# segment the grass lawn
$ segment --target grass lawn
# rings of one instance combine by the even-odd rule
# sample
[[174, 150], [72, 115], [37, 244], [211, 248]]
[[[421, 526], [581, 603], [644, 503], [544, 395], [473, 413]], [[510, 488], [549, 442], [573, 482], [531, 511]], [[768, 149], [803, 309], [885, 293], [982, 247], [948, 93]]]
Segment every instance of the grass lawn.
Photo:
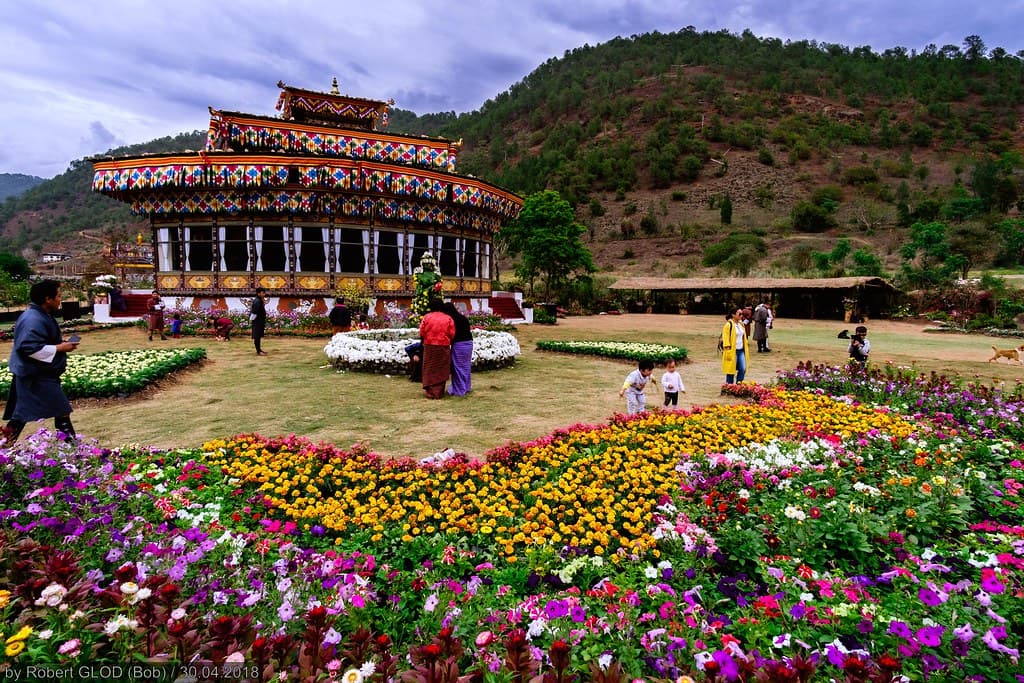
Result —
[[[73, 420], [80, 434], [110, 447], [133, 443], [165, 447], [193, 447], [211, 438], [254, 432], [269, 436], [292, 433], [346, 447], [360, 442], [381, 455], [422, 457], [448, 447], [477, 456], [508, 441], [531, 440], [575, 423], [599, 423], [625, 407], [617, 392], [632, 365], [621, 361], [536, 351], [538, 339], [651, 341], [687, 347], [691, 361], [680, 368], [687, 390], [680, 407], [735, 400], [718, 396], [722, 377], [715, 345], [724, 319], [717, 316], [624, 315], [567, 318], [555, 326], [523, 325], [515, 333], [524, 352], [514, 369], [475, 373], [470, 397], [427, 401], [418, 386], [403, 377], [335, 372], [323, 352], [324, 340], [269, 336], [263, 345], [269, 356], [256, 357], [250, 340], [242, 336], [224, 344], [209, 338], [149, 342], [139, 329], [115, 329], [84, 334], [79, 353], [160, 345], [206, 347], [209, 359], [198, 368], [181, 372], [142, 394], [124, 399], [74, 401]], [[1013, 340], [966, 335], [925, 333], [920, 323], [870, 321], [873, 363], [891, 362], [943, 373], [954, 373], [983, 382], [1017, 382], [1024, 376], [1024, 366], [987, 362], [993, 345], [1009, 349]], [[835, 338], [840, 329], [853, 327], [840, 322], [779, 319], [770, 337], [773, 354], [753, 354], [748, 380], [770, 383], [777, 369], [791, 369], [800, 359], [833, 364], [845, 361], [845, 341]], [[661, 405], [659, 389], [650, 389], [648, 407]], [[0, 355], [9, 356], [10, 342], [1, 342]]]

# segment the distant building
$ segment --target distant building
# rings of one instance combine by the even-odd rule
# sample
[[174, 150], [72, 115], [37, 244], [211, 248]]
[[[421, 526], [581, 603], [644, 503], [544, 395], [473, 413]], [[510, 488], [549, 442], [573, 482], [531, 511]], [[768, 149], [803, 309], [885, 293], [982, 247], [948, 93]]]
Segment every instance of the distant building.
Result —
[[72, 258], [71, 255], [63, 253], [46, 252], [41, 255], [41, 263], [47, 264], [70, 260]]
[[454, 172], [459, 144], [443, 139], [384, 133], [390, 103], [341, 95], [336, 84], [329, 94], [279, 85], [279, 118], [211, 110], [207, 144], [203, 152], [94, 159], [93, 190], [130, 204], [134, 214], [148, 216], [152, 227], [153, 271], [157, 288], [182, 306], [219, 305], [240, 308], [256, 286], [265, 287], [283, 311], [311, 298], [320, 310], [340, 287], [355, 288], [378, 302], [408, 303], [416, 291], [412, 276], [424, 252], [432, 251], [440, 267], [445, 295], [479, 310], [490, 297], [494, 233], [518, 215], [523, 199], [492, 184]]

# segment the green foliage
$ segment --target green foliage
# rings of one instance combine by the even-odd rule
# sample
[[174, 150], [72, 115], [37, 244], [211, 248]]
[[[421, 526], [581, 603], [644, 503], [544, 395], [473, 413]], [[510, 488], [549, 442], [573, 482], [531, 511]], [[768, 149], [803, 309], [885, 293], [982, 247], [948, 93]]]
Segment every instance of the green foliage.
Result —
[[594, 197], [590, 199], [589, 209], [592, 217], [599, 217], [605, 215], [605, 210], [601, 202], [598, 198]]
[[727, 193], [720, 202], [720, 216], [722, 225], [731, 225], [732, 221], [733, 207], [732, 201], [730, 195]]
[[4, 252], [0, 254], [0, 270], [4, 273], [13, 281], [27, 281], [31, 276], [33, 272], [31, 267], [27, 260], [20, 256]]
[[840, 276], [844, 274], [844, 264], [852, 249], [850, 240], [846, 237], [838, 240], [832, 251], [827, 253], [819, 252], [812, 253], [812, 259], [816, 269], [824, 273], [828, 273], [833, 276]]
[[545, 297], [549, 299], [552, 288], [556, 288], [575, 273], [582, 272], [588, 273], [596, 270], [591, 255], [580, 239], [587, 230], [575, 221], [573, 208], [553, 190], [546, 190], [527, 197], [519, 217], [503, 230], [509, 255], [522, 257], [516, 266], [516, 272], [528, 282], [533, 294], [533, 281], [539, 276], [543, 276], [545, 283]]
[[[18, 230], [6, 230], [0, 233], [0, 251], [18, 252], [25, 247], [38, 248], [84, 230], [108, 230], [116, 226], [144, 224], [145, 221], [132, 217], [128, 206], [103, 195], [91, 191], [94, 165], [83, 159], [71, 162], [67, 171], [0, 204], [0, 226], [4, 226], [21, 213], [36, 212], [39, 219], [30, 224], [20, 225]], [[111, 156], [132, 155], [146, 153], [180, 152], [189, 149], [200, 149], [205, 145], [206, 131], [194, 131], [135, 145], [121, 147], [108, 151]]]
[[815, 233], [824, 232], [836, 225], [835, 219], [827, 209], [809, 202], [798, 202], [791, 211], [791, 222], [794, 229], [800, 232]]
[[592, 355], [614, 358], [633, 360], [650, 360], [656, 363], [663, 363], [673, 360], [680, 362], [687, 360], [687, 348], [661, 344], [614, 341], [564, 341], [542, 340], [537, 343], [537, 349], [566, 353]]
[[853, 263], [853, 267], [851, 271], [851, 275], [856, 276], [883, 276], [883, 267], [880, 258], [867, 249], [863, 248], [855, 251], [851, 254], [851, 259]]
[[727, 236], [720, 242], [705, 249], [702, 259], [702, 265], [709, 267], [720, 266], [736, 253], [748, 248], [756, 253], [763, 253], [766, 248], [765, 241], [759, 236], [749, 233], [735, 233]]
[[1001, 239], [1001, 248], [997, 256], [997, 264], [1003, 266], [1013, 266], [1024, 265], [1024, 219], [1018, 218], [1001, 222], [996, 225], [996, 230]]
[[653, 206], [650, 206], [645, 214], [640, 221], [640, 229], [647, 235], [656, 235], [659, 231], [659, 222], [654, 212]]
[[901, 268], [901, 278], [908, 289], [936, 290], [949, 286], [961, 272], [965, 260], [963, 256], [954, 253], [950, 245], [945, 224], [937, 222], [930, 223], [916, 223], [910, 227], [910, 239], [900, 247], [900, 253], [903, 260]]
[[834, 185], [826, 185], [816, 188], [812, 193], [811, 198], [811, 202], [816, 205], [832, 210], [843, 200], [843, 191], [841, 187]]
[[846, 169], [843, 173], [843, 179], [845, 183], [852, 185], [862, 185], [870, 183], [875, 183], [879, 181], [879, 177], [877, 171], [873, 168], [866, 166], [859, 166]]
[[766, 166], [774, 166], [775, 164], [774, 156], [770, 150], [766, 148], [761, 148], [758, 152], [758, 162]]

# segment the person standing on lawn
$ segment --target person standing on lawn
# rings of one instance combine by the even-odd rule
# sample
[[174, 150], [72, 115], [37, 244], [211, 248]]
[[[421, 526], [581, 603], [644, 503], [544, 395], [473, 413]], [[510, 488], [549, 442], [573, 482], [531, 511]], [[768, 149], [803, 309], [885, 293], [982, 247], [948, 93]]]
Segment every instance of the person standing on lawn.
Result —
[[18, 319], [13, 329], [13, 342], [8, 368], [13, 377], [3, 417], [8, 423], [4, 430], [7, 444], [16, 442], [27, 422], [53, 417], [56, 429], [74, 440], [77, 435], [70, 419], [72, 408], [61, 386], [61, 375], [65, 372], [68, 352], [76, 350], [79, 343], [75, 334], [65, 342], [53, 313], [61, 309], [60, 283], [52, 280], [44, 280], [33, 285], [30, 290], [30, 306]]
[[722, 370], [725, 375], [725, 384], [741, 383], [745, 377], [747, 366], [747, 340], [746, 327], [743, 323], [743, 309], [737, 307], [731, 315], [726, 315], [726, 319], [719, 342], [722, 352]]
[[451, 384], [448, 394], [455, 396], [464, 396], [472, 391], [471, 380], [473, 345], [473, 339], [470, 321], [452, 302], [444, 303], [443, 310], [453, 321], [455, 325], [455, 335], [452, 343], [451, 356]]
[[149, 340], [152, 341], [154, 333], [159, 333], [161, 340], [167, 340], [164, 331], [165, 325], [164, 316], [165, 305], [158, 291], [154, 289], [147, 303]]
[[335, 301], [334, 305], [328, 316], [334, 334], [347, 332], [351, 331], [352, 319], [351, 311], [345, 304], [344, 299], [339, 297]]
[[261, 342], [265, 332], [266, 321], [267, 317], [266, 308], [266, 290], [262, 287], [258, 287], [255, 291], [255, 296], [252, 301], [250, 311], [250, 316], [251, 332], [256, 352], [259, 357], [268, 355], [261, 349]]
[[451, 317], [443, 312], [443, 302], [438, 298], [431, 298], [428, 305], [429, 312], [423, 317], [420, 326], [420, 336], [423, 344], [422, 361], [422, 384], [426, 397], [432, 399], [442, 399], [445, 394], [445, 386], [451, 371], [451, 345], [455, 335], [455, 324]]

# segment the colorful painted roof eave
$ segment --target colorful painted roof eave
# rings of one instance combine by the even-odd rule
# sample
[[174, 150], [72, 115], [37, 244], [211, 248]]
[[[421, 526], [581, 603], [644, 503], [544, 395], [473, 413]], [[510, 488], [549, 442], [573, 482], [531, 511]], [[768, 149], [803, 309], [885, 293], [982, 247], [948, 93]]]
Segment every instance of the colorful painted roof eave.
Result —
[[369, 132], [378, 137], [400, 141], [406, 140], [435, 143], [439, 146], [458, 146], [458, 142], [446, 138], [408, 133], [396, 133], [377, 130], [369, 131], [363, 128], [301, 122], [270, 115], [264, 115], [215, 109], [209, 108], [211, 116], [227, 117], [234, 121], [242, 123], [249, 121], [261, 123], [274, 123], [284, 127], [293, 128], [297, 130], [308, 130], [334, 134], [342, 134], [349, 133], [357, 135], [364, 135]]
[[[444, 183], [452, 182], [486, 191], [521, 206], [524, 200], [517, 194], [471, 175], [423, 168], [406, 164], [280, 153], [242, 153], [231, 151], [192, 152], [191, 153], [138, 155], [119, 157], [90, 158], [94, 168], [93, 191], [115, 196], [108, 184], [100, 182], [102, 174], [113, 171], [128, 173], [141, 168], [141, 177], [148, 178], [172, 173], [192, 175], [196, 180], [178, 185], [169, 183], [165, 189], [189, 190], [198, 187], [209, 189], [239, 185], [228, 181], [228, 176], [220, 174], [225, 166], [238, 166], [254, 170], [252, 179], [242, 184], [252, 188], [264, 186], [279, 189], [283, 183], [263, 182], [267, 178], [264, 169], [277, 178], [278, 169], [295, 166], [302, 172], [315, 169], [345, 172], [390, 173], [417, 177]], [[117, 193], [123, 195], [136, 191], [156, 189], [154, 185], [142, 183], [137, 187], [118, 187]], [[226, 181], [219, 184], [214, 181], [222, 177]]]
[[290, 93], [299, 94], [312, 97], [336, 100], [341, 101], [350, 101], [383, 106], [388, 106], [390, 102], [386, 101], [339, 94], [321, 92], [287, 85], [280, 81], [277, 84], [281, 89]]

